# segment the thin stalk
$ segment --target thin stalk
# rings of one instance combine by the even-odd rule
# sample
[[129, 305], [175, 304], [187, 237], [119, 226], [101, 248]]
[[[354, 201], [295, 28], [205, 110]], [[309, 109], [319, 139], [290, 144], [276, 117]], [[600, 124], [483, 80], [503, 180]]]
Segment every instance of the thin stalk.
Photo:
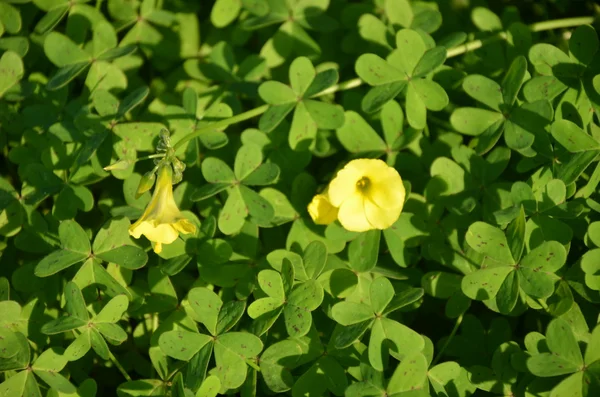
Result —
[[541, 299], [536, 299], [536, 301], [548, 314], [550, 311], [550, 309], [548, 305]]
[[[529, 29], [533, 32], [538, 32], [556, 29], [574, 27], [582, 25], [594, 23], [595, 17], [591, 16], [589, 17], [581, 17], [569, 18], [540, 22], [529, 25]], [[447, 54], [447, 58], [449, 58], [464, 54], [464, 53], [478, 49], [484, 46], [499, 41], [504, 40], [508, 37], [505, 32], [500, 32], [495, 35], [483, 39], [471, 41], [459, 46], [448, 49]]]
[[340, 91], [351, 89], [358, 87], [364, 83], [360, 78], [355, 78], [350, 80], [337, 84], [328, 88], [313, 97], [319, 97], [330, 94]]
[[457, 319], [449, 337], [446, 340], [444, 344], [434, 359], [431, 364], [432, 368], [439, 360], [442, 356], [449, 344], [456, 334], [463, 320], [463, 314], [461, 314]]
[[165, 154], [163, 153], [158, 153], [160, 154], [155, 154], [142, 157], [136, 159], [136, 162], [142, 160], [152, 159], [157, 158], [161, 158], [165, 157]]
[[266, 104], [261, 106], [242, 113], [232, 117], [215, 122], [203, 127], [198, 129], [191, 133], [185, 136], [180, 140], [173, 146], [174, 151], [177, 151], [177, 149], [187, 142], [208, 131], [221, 128], [244, 121], [262, 114], [268, 109], [269, 105]]
[[132, 381], [132, 379], [125, 369], [122, 366], [118, 360], [109, 349], [109, 357], [110, 359], [113, 363], [119, 370], [127, 381]]
[[573, 27], [588, 24], [593, 24], [595, 21], [595, 17], [591, 16], [587, 17], [579, 17], [560, 19], [540, 22], [529, 25], [530, 30], [534, 32], [544, 31], [556, 29]]

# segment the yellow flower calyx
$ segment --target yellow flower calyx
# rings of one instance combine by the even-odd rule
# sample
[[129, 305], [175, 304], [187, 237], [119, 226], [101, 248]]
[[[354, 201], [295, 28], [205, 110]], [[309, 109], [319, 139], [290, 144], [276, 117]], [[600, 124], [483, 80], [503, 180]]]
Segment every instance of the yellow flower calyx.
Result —
[[160, 167], [158, 171], [158, 176], [153, 195], [143, 214], [129, 229], [129, 234], [135, 238], [140, 238], [142, 234], [149, 240], [154, 243], [154, 252], [161, 253], [163, 244], [171, 244], [178, 238], [179, 234], [188, 234], [196, 232], [196, 226], [184, 217], [179, 210], [173, 196], [173, 173], [171, 165], [166, 164]]

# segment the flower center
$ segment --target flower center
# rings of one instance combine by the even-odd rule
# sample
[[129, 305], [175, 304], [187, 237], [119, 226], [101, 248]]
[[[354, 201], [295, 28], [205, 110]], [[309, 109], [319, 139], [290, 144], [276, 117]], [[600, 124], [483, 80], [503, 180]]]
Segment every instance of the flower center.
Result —
[[369, 189], [371, 182], [369, 178], [365, 176], [366, 177], [363, 177], [356, 182], [356, 185], [357, 189], [364, 193]]

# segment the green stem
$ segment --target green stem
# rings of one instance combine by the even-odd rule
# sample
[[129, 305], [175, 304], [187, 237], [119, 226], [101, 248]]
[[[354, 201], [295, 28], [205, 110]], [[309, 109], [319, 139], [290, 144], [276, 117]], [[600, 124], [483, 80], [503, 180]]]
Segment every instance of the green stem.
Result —
[[122, 374], [127, 381], [132, 381], [132, 379], [125, 369], [122, 366], [118, 360], [109, 349], [109, 357], [111, 361], [112, 361]]
[[[578, 26], [586, 24], [591, 24], [595, 21], [595, 17], [589, 16], [591, 17], [580, 17], [560, 19], [536, 23], [529, 25], [529, 29], [533, 32], [538, 32], [562, 28], [566, 28]], [[447, 58], [451, 58], [480, 48], [486, 45], [499, 41], [507, 39], [508, 35], [504, 32], [499, 32], [499, 33], [481, 40], [476, 40], [448, 49], [447, 54]]]
[[221, 128], [244, 121], [262, 114], [268, 109], [269, 105], [266, 104], [261, 106], [229, 118], [218, 121], [198, 129], [191, 133], [185, 136], [180, 140], [173, 146], [174, 152], [184, 144], [189, 141], [208, 131]]
[[[204, 126], [185, 136], [175, 144], [173, 148], [175, 151], [186, 143], [204, 133], [214, 129], [223, 128], [249, 119], [260, 115], [267, 111], [269, 105], [266, 104], [229, 118]], [[576, 17], [572, 18], [560, 19], [536, 23], [529, 25], [530, 31], [535, 32], [563, 28], [573, 27], [593, 23], [596, 17]], [[453, 48], [447, 49], [447, 58], [452, 58], [477, 49], [489, 44], [503, 40], [506, 40], [508, 36], [505, 32], [500, 32], [492, 36], [483, 39], [471, 41]], [[364, 82], [359, 78], [356, 78], [334, 85], [315, 95], [314, 97], [319, 97], [340, 91], [352, 89], [360, 86]]]
[[536, 298], [536, 302], [548, 313], [550, 312], [550, 310], [548, 306], [543, 300], [538, 298], [537, 300]]
[[319, 93], [313, 97], [319, 97], [337, 92], [337, 91], [341, 91], [350, 89], [355, 88], [363, 84], [363, 81], [359, 78], [356, 78], [340, 83], [330, 87]]
[[161, 158], [165, 157], [165, 154], [163, 153], [158, 153], [160, 154], [155, 154], [142, 157], [136, 159], [136, 163], [138, 161], [150, 159], [157, 158]]
[[453, 338], [456, 334], [463, 320], [463, 314], [461, 314], [457, 319], [449, 337], [446, 340], [440, 351], [438, 353], [434, 359], [431, 364], [432, 368], [439, 360], [442, 356], [444, 352]]
[[573, 27], [588, 24], [593, 24], [595, 21], [595, 17], [591, 16], [587, 17], [577, 17], [561, 19], [540, 22], [529, 25], [530, 31], [535, 32], [544, 31], [556, 29]]

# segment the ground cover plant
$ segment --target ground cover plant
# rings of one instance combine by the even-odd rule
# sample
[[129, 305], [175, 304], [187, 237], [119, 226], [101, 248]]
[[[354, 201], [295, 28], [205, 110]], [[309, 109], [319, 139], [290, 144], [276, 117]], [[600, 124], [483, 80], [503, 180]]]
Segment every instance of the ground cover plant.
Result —
[[0, 0], [0, 397], [71, 396], [232, 396], [465, 397], [474, 396], [591, 397], [600, 396], [600, 45], [596, 28], [600, 7], [592, 0], [493, 1], [473, 0], [215, 0]]

